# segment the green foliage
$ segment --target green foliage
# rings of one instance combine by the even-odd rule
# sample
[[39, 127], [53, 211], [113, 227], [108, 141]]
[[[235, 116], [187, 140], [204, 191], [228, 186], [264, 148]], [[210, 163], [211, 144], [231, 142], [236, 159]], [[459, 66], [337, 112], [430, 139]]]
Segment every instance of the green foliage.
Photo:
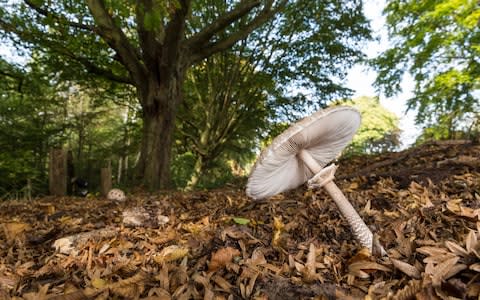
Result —
[[375, 83], [390, 96], [400, 90], [400, 83], [405, 72], [409, 72], [415, 80], [415, 96], [407, 101], [410, 108], [417, 108], [418, 112], [416, 120], [418, 124], [423, 124], [431, 131], [436, 128], [440, 131], [432, 137], [452, 138], [449, 132], [453, 132], [466, 125], [467, 127], [473, 124], [464, 124], [465, 116], [480, 110], [479, 102], [480, 70], [480, 30], [478, 24], [480, 17], [480, 8], [477, 0], [444, 0], [440, 1], [428, 0], [416, 1], [390, 0], [385, 10], [392, 46], [372, 62], [377, 66], [379, 74]]
[[[217, 157], [217, 158], [209, 161], [205, 166], [195, 185], [195, 188], [200, 189], [209, 189], [221, 187], [228, 183], [236, 181], [238, 174], [234, 174], [233, 170], [226, 157]], [[195, 165], [197, 158], [192, 152], [187, 152], [176, 155], [172, 164], [172, 173], [175, 187], [178, 188], [183, 189], [187, 187], [195, 174]]]
[[[252, 63], [257, 64], [265, 73], [270, 74], [281, 89], [275, 100], [278, 107], [277, 116], [282, 117], [284, 121], [292, 121], [314, 110], [326, 106], [330, 101], [349, 96], [352, 92], [343, 86], [341, 82], [353, 64], [360, 61], [364, 58], [362, 51], [363, 42], [371, 38], [369, 24], [363, 13], [363, 6], [361, 1], [346, 1], [342, 0], [328, 1], [318, 1], [302, 0], [289, 2], [279, 16], [254, 32], [248, 39], [252, 56]], [[295, 110], [300, 114], [294, 114]]]
[[[2, 61], [0, 65], [0, 83], [2, 92], [0, 94], [0, 146], [2, 150], [0, 154], [0, 195], [16, 195], [30, 183], [32, 195], [48, 193], [47, 187], [48, 153], [49, 149], [55, 146], [62, 146], [72, 150], [76, 176], [86, 178], [94, 188], [99, 182], [99, 169], [104, 165], [106, 160], [112, 160], [113, 171], [117, 170], [119, 157], [130, 157], [131, 162], [138, 149], [139, 130], [138, 117], [126, 116], [126, 99], [116, 104], [114, 100], [105, 104], [105, 100], [120, 95], [127, 98], [124, 90], [117, 91], [110, 85], [98, 81], [90, 83], [91, 87], [81, 86], [73, 82], [59, 81], [57, 75], [33, 61], [29, 62], [26, 68], [28, 72]], [[121, 172], [127, 173], [128, 169]]]
[[350, 105], [356, 108], [360, 111], [362, 118], [362, 122], [360, 127], [354, 137], [352, 142], [346, 150], [346, 154], [375, 153], [380, 153], [389, 151], [393, 151], [399, 147], [401, 143], [399, 139], [400, 136], [399, 121], [398, 117], [393, 113], [389, 111], [380, 104], [378, 97], [360, 97], [355, 99], [343, 102], [342, 104]]
[[[124, 100], [119, 103], [113, 101], [105, 103], [104, 99], [122, 91], [122, 95], [134, 103], [133, 96], [125, 94], [123, 90], [117, 91], [112, 89], [104, 90], [100, 85], [95, 88], [82, 88], [71, 83], [67, 97], [67, 105], [66, 110], [68, 118], [67, 123], [68, 148], [72, 151], [75, 170], [75, 176], [84, 178], [91, 182], [90, 186], [97, 187], [99, 183], [99, 171], [109, 160], [111, 164], [115, 183], [119, 183], [118, 176], [122, 177], [116, 172], [119, 167], [120, 159], [132, 161], [138, 149], [140, 128], [139, 118], [131, 113], [139, 109], [128, 105], [128, 101]], [[124, 177], [120, 180], [123, 185], [128, 183], [127, 173], [131, 173], [133, 165], [125, 169], [119, 168]]]
[[[272, 128], [278, 128], [278, 124], [299, 118], [313, 108], [318, 108], [337, 96], [349, 94], [347, 90], [334, 82], [335, 78], [340, 78], [352, 64], [362, 58], [359, 42], [369, 37], [368, 23], [364, 17], [359, 2], [337, 1], [326, 4], [309, 1], [293, 1], [278, 13], [278, 17], [262, 26], [230, 49], [208, 58], [193, 68], [187, 75], [184, 104], [180, 109], [177, 125], [177, 153], [189, 153], [195, 160], [185, 167], [193, 169], [192, 178], [186, 184], [192, 188], [198, 179], [205, 180], [206, 173], [216, 174], [213, 164], [224, 167], [224, 163], [219, 163], [219, 156], [227, 161], [234, 160], [242, 169], [251, 164], [260, 142], [273, 134]], [[212, 8], [200, 2], [193, 4], [192, 30], [206, 26], [214, 22], [231, 4], [227, 2], [219, 3]], [[239, 23], [229, 25], [219, 38], [235, 33], [251, 20], [246, 15]], [[307, 89], [314, 91], [307, 97], [301, 93]], [[231, 174], [227, 167], [222, 174]]]
[[[231, 175], [230, 160], [241, 166], [252, 160], [258, 143], [266, 134], [270, 122], [279, 118], [283, 122], [290, 120], [309, 110], [323, 106], [332, 99], [348, 95], [349, 91], [340, 84], [350, 66], [363, 58], [361, 41], [370, 38], [369, 25], [363, 14], [361, 1], [339, 0], [324, 2], [306, 0], [265, 2], [235, 1], [187, 1], [65, 1], [11, 1], [3, 0], [0, 7], [2, 37], [14, 41], [19, 50], [28, 50], [33, 62], [51, 76], [51, 83], [64, 90], [64, 94], [52, 93], [63, 100], [64, 118], [59, 124], [64, 127], [60, 138], [67, 138], [76, 159], [76, 170], [86, 176], [96, 168], [94, 163], [109, 158], [132, 161], [138, 145], [138, 133], [143, 134], [140, 161], [140, 175], [152, 187], [161, 187], [168, 181], [167, 160], [170, 156], [171, 120], [175, 120], [177, 108], [182, 122], [177, 122], [178, 143], [175, 152], [179, 156], [190, 153], [195, 156], [194, 172], [208, 168], [199, 185], [210, 186], [211, 179], [221, 182]], [[141, 118], [144, 124], [153, 124], [151, 120], [167, 120], [152, 127], [161, 132], [138, 131]], [[130, 113], [143, 112], [121, 122], [122, 105], [135, 106]], [[137, 105], [132, 105], [131, 94], [137, 97]], [[183, 87], [185, 91], [185, 102], [179, 92]], [[117, 101], [125, 94], [129, 95], [126, 101]], [[308, 91], [308, 97], [297, 91]], [[70, 87], [83, 92], [76, 94]], [[197, 65], [189, 74], [188, 68]], [[190, 80], [183, 86], [184, 77]], [[232, 50], [222, 56], [221, 51]], [[152, 134], [163, 139], [152, 139]], [[179, 161], [178, 165], [189, 165]]]
[[[267, 106], [267, 97], [274, 85], [268, 74], [256, 71], [253, 66], [245, 59], [235, 55], [228, 51], [208, 58], [205, 62], [192, 69], [188, 76], [185, 88], [185, 99], [179, 113], [177, 128], [177, 153], [190, 153], [195, 157], [196, 161], [192, 167], [193, 169], [192, 177], [188, 184], [189, 187], [194, 187], [207, 166], [212, 167], [216, 165], [223, 169], [225, 164], [217, 162], [220, 156], [243, 163], [251, 160], [254, 156], [254, 149], [260, 137], [261, 132], [265, 131], [268, 125], [268, 117], [272, 113]], [[211, 174], [216, 174], [215, 170], [208, 170]]]
[[195, 157], [193, 153], [189, 152], [185, 152], [180, 154], [175, 155], [172, 164], [172, 177], [174, 186], [178, 188], [182, 188], [186, 187], [192, 176], [195, 163]]
[[30, 66], [30, 72], [26, 73], [2, 60], [0, 64], [0, 146], [2, 150], [0, 156], [0, 196], [8, 192], [14, 192], [22, 189], [31, 181], [33, 192], [40, 193], [46, 193], [46, 159], [49, 147], [65, 141], [64, 128], [64, 109], [62, 100], [57, 94], [58, 90], [50, 85], [51, 79], [41, 74], [43, 72], [34, 65]]
[[430, 126], [423, 128], [421, 135], [416, 139], [416, 144], [420, 144], [428, 141], [435, 140], [465, 139], [467, 139], [478, 142], [480, 138], [480, 113], [462, 113], [461, 118], [456, 115], [454, 111], [450, 114], [441, 116], [437, 124], [431, 124]]

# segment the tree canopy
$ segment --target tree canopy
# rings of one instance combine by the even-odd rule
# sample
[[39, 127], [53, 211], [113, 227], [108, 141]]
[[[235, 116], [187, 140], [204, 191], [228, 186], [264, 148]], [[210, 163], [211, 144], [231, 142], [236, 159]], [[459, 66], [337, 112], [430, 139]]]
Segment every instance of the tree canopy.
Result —
[[430, 128], [437, 128], [445, 133], [436, 137], [449, 138], [453, 137], [452, 133], [460, 127], [468, 127], [467, 120], [471, 119], [474, 123], [479, 118], [480, 56], [480, 8], [477, 0], [430, 0], [414, 1], [392, 0], [387, 2], [385, 12], [391, 43], [391, 47], [373, 61], [379, 72], [376, 82], [377, 86], [389, 96], [397, 93], [400, 89], [400, 84], [405, 72], [410, 73], [415, 81], [414, 97], [408, 100], [408, 107], [418, 109], [416, 122]]
[[378, 97], [368, 97], [364, 96], [341, 102], [343, 104], [350, 105], [358, 109], [362, 117], [361, 125], [351, 143], [346, 150], [346, 154], [355, 154], [368, 153], [368, 154], [392, 151], [396, 150], [401, 144], [400, 138], [399, 119], [395, 114], [381, 105]]
[[361, 1], [338, 0], [322, 3], [304, 0], [290, 1], [283, 0], [269, 1], [197, 1], [183, 0], [161, 1], [104, 1], [100, 0], [78, 1], [57, 1], [53, 3], [42, 1], [25, 0], [21, 1], [3, 1], [0, 10], [0, 28], [3, 38], [9, 38], [16, 46], [40, 53], [33, 59], [56, 70], [56, 76], [62, 79], [89, 82], [93, 75], [116, 83], [133, 86], [141, 109], [142, 125], [142, 140], [137, 168], [139, 177], [145, 185], [153, 189], [169, 186], [170, 180], [170, 165], [173, 137], [178, 109], [184, 99], [184, 80], [190, 67], [217, 53], [230, 49], [240, 41], [247, 40], [251, 63], [262, 62], [255, 67], [268, 74], [283, 86], [287, 93], [299, 87], [309, 88], [324, 101], [347, 91], [339, 83], [350, 65], [362, 57], [360, 42], [369, 37], [368, 23], [363, 14]]

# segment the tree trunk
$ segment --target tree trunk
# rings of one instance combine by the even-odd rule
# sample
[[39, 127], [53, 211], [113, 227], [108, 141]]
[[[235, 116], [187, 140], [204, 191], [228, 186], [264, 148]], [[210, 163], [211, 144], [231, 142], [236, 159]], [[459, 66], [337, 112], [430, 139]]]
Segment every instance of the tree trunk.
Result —
[[123, 163], [123, 156], [118, 159], [118, 161], [117, 176], [116, 181], [117, 185], [120, 185], [122, 179]]
[[49, 161], [49, 190], [51, 195], [61, 196], [65, 196], [67, 191], [67, 156], [65, 150], [61, 148], [54, 148], [50, 150]]
[[108, 161], [107, 166], [101, 168], [100, 182], [101, 184], [101, 192], [102, 196], [106, 197], [108, 193], [112, 188], [112, 180], [111, 178], [112, 174], [111, 169], [111, 165], [110, 161]]
[[142, 118], [143, 120], [142, 144], [139, 162], [137, 167], [137, 171], [142, 179], [146, 187], [151, 190], [157, 190], [171, 187], [171, 182], [170, 163], [174, 129], [175, 129], [175, 120], [178, 106], [182, 99], [183, 72], [172, 72], [172, 74], [167, 74], [169, 80], [165, 80], [158, 83], [151, 79], [145, 88], [140, 90], [139, 95], [142, 104], [143, 112]]

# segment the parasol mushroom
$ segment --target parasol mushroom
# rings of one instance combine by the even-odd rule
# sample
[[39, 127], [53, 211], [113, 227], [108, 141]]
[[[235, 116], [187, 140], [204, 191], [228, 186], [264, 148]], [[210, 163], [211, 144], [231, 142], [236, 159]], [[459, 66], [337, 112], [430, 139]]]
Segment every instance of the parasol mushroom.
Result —
[[[296, 187], [308, 181], [309, 188], [324, 187], [332, 198], [352, 229], [354, 235], [361, 244], [372, 252], [373, 248], [373, 234], [341, 191], [333, 181], [336, 168], [334, 164], [324, 168], [328, 163], [336, 157], [351, 140], [360, 125], [361, 117], [358, 111], [350, 107], [337, 106], [327, 109], [318, 111], [294, 124], [282, 134], [275, 138], [270, 146], [263, 150], [252, 170], [247, 185], [247, 195], [255, 199], [262, 199]], [[380, 245], [378, 249], [382, 255], [386, 254]]]

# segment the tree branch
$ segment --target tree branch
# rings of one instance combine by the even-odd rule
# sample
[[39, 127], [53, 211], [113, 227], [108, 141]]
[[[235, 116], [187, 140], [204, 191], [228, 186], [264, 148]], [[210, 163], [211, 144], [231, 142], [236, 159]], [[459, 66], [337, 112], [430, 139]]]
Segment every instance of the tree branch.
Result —
[[24, 78], [23, 74], [15, 72], [8, 72], [0, 69], [0, 75], [2, 76], [9, 77], [13, 79], [19, 80], [23, 80]]
[[[152, 11], [154, 5], [152, 0], [141, 0], [136, 6], [136, 18], [137, 30], [139, 38], [140, 46], [142, 50], [142, 54], [146, 65], [155, 65], [155, 58], [158, 57], [157, 52], [161, 45], [161, 41], [160, 43], [156, 41], [156, 34], [154, 30], [145, 28], [145, 14]], [[163, 27], [159, 29], [162, 31]]]
[[26, 4], [37, 12], [45, 17], [49, 17], [54, 19], [62, 23], [75, 28], [81, 29], [92, 32], [94, 31], [94, 27], [89, 25], [86, 25], [81, 23], [73, 22], [69, 20], [64, 16], [55, 14], [37, 5], [33, 2], [29, 0], [24, 0], [25, 4]]
[[87, 4], [94, 19], [97, 26], [95, 30], [107, 43], [110, 47], [116, 51], [122, 63], [127, 69], [131, 75], [133, 80], [136, 84], [140, 85], [144, 82], [146, 75], [146, 68], [142, 63], [136, 50], [130, 43], [123, 31], [115, 25], [113, 18], [107, 13], [103, 0], [86, 0]]
[[181, 43], [183, 41], [185, 29], [185, 21], [190, 9], [191, 0], [179, 0], [180, 8], [175, 9], [171, 15], [171, 19], [166, 26], [165, 31], [165, 38], [163, 44], [160, 64], [159, 68], [171, 68], [175, 67], [178, 63]]
[[9, 23], [4, 22], [0, 20], [0, 28], [7, 29], [11, 32], [15, 34], [25, 40], [29, 42], [37, 42], [44, 47], [50, 49], [54, 53], [65, 56], [76, 61], [85, 67], [87, 70], [89, 72], [113, 81], [120, 83], [131, 84], [135, 83], [128, 77], [115, 74], [108, 69], [104, 69], [99, 67], [95, 64], [91, 62], [88, 58], [79, 56], [75, 54], [70, 50], [60, 43], [55, 40], [50, 39], [46, 38], [41, 40], [37, 38], [39, 37], [30, 38], [28, 34], [20, 30], [15, 26]]
[[73, 53], [70, 53], [69, 57], [70, 57], [75, 60], [82, 64], [87, 70], [89, 72], [105, 78], [109, 80], [114, 81], [120, 83], [129, 84], [133, 85], [135, 83], [129, 77], [117, 75], [110, 71], [111, 70], [101, 68], [94, 64], [86, 58], [74, 55]]
[[[254, 30], [270, 19], [274, 15], [283, 8], [286, 4], [288, 0], [283, 0], [274, 8], [272, 8], [271, 5], [266, 5], [264, 9], [249, 23], [244, 27], [240, 29], [236, 32], [225, 38], [216, 42], [208, 44], [203, 47], [197, 48], [192, 48], [193, 52], [191, 57], [190, 63], [194, 63], [204, 59], [205, 58], [210, 56], [215, 53], [220, 52], [229, 48], [233, 45], [238, 41], [244, 39]], [[271, 4], [271, 1], [268, 2]]]
[[253, 1], [243, 1], [233, 10], [220, 17], [216, 21], [199, 32], [191, 37], [187, 42], [189, 47], [194, 49], [199, 48], [209, 41], [214, 35], [224, 29], [229, 25], [247, 14], [256, 6], [260, 5], [261, 1], [259, 0]]

